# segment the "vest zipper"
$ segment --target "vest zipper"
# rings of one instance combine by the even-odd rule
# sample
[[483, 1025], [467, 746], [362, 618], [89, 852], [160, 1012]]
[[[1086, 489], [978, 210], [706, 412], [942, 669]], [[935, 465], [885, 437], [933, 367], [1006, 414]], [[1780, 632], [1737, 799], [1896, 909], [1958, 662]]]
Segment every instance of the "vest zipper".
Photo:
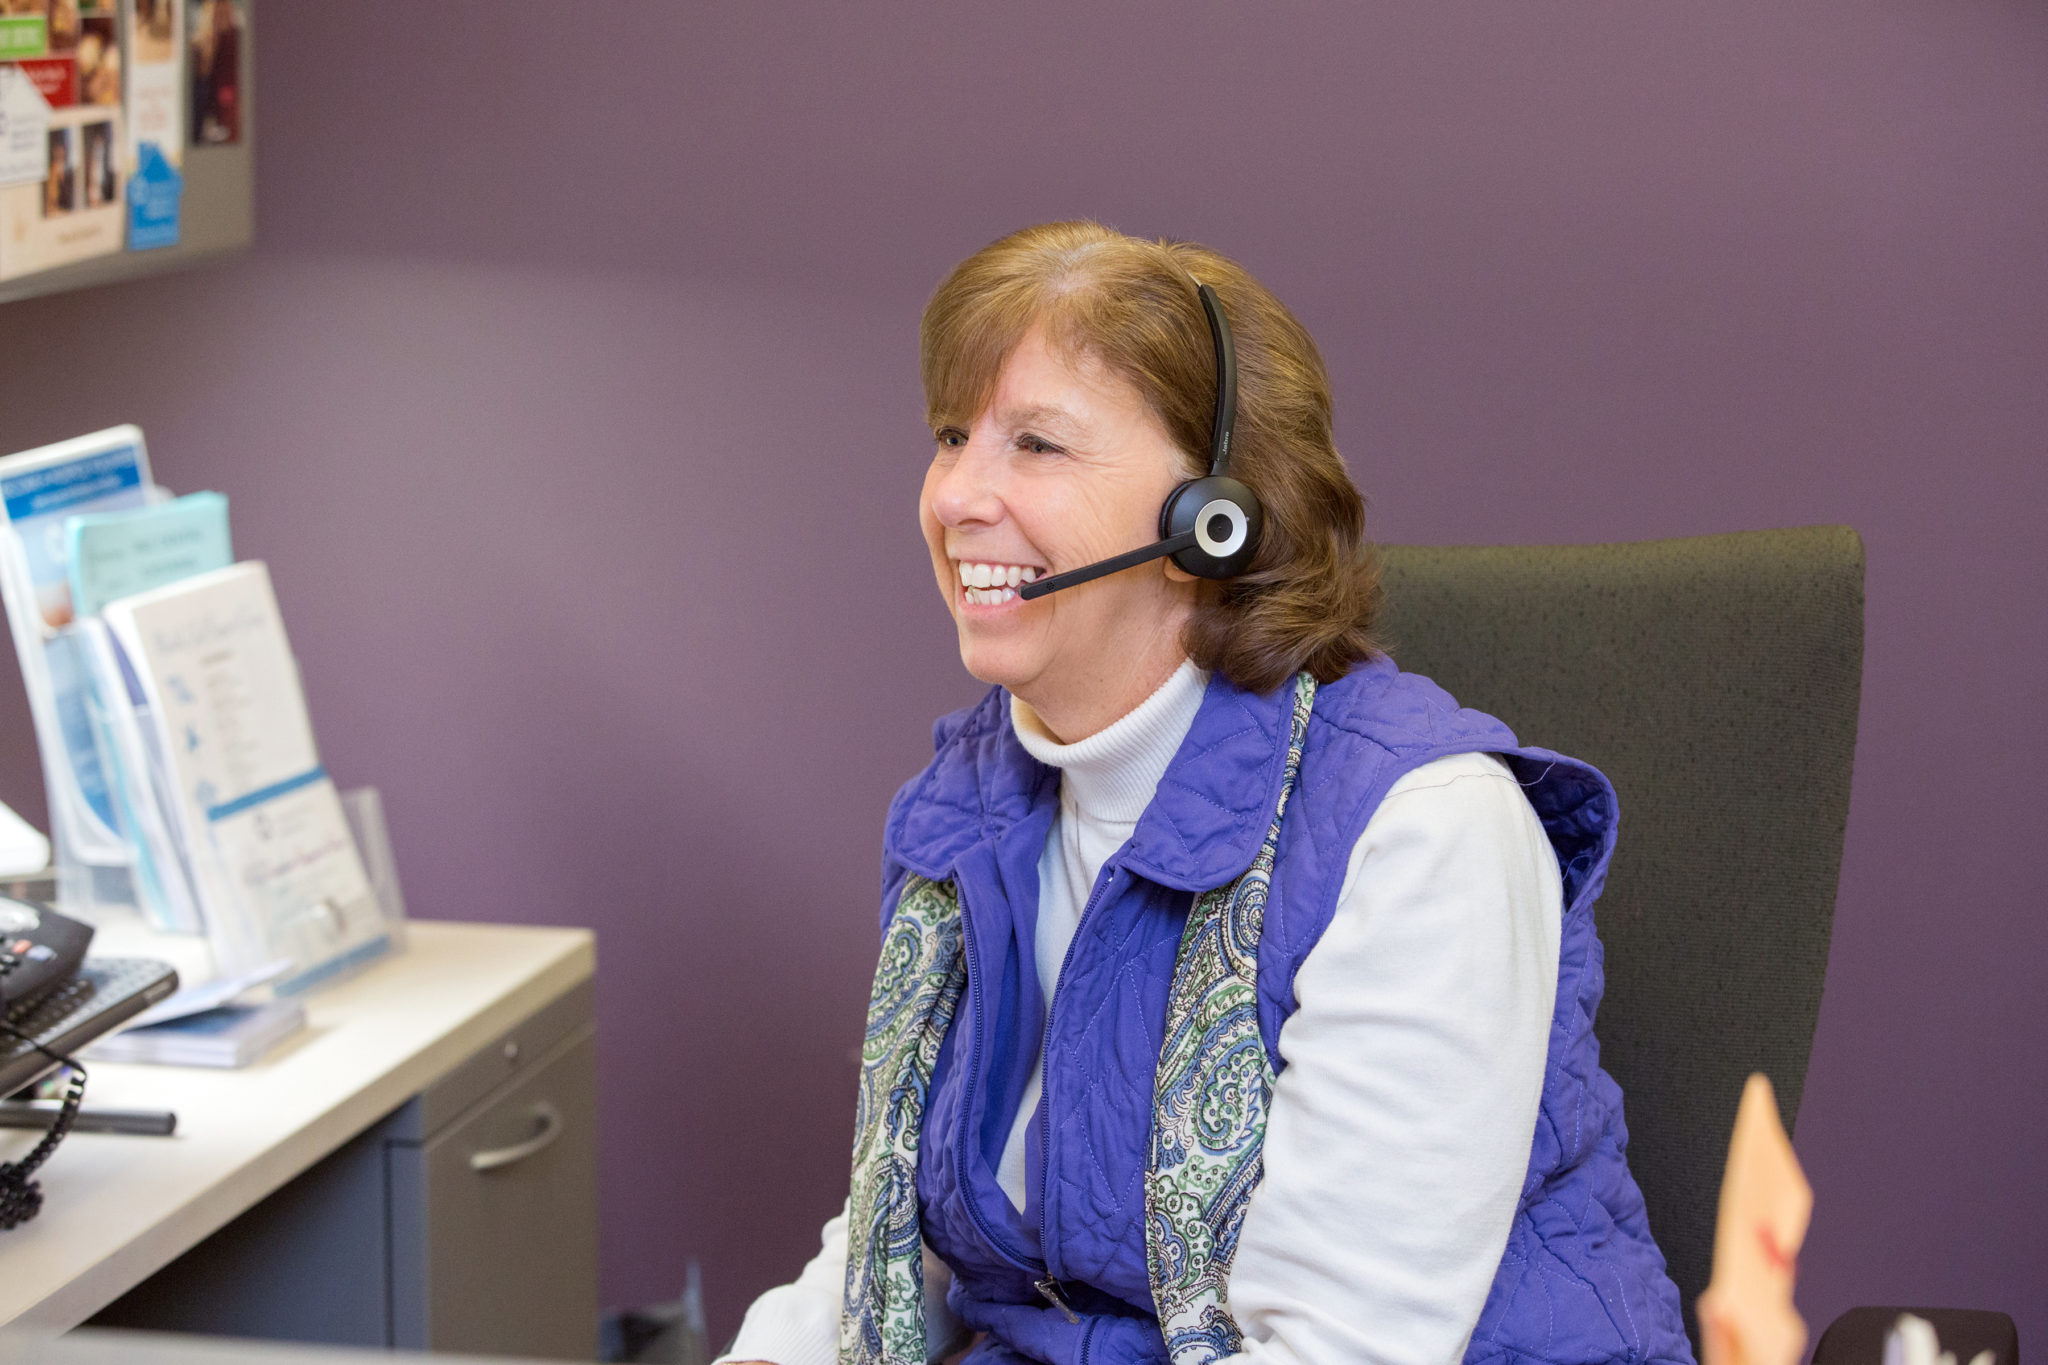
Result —
[[1036, 1282], [1035, 1287], [1039, 1293], [1061, 1312], [1071, 1324], [1080, 1325], [1081, 1319], [1073, 1308], [1058, 1292], [1058, 1280], [1048, 1275]]
[[[982, 1048], [982, 1022], [985, 1017], [980, 996], [980, 982], [974, 967], [975, 953], [973, 921], [969, 914], [964, 886], [956, 879], [955, 886], [960, 901], [968, 998], [975, 1022], [969, 1053], [964, 1095], [957, 1124], [956, 1147], [962, 1153], [970, 1152], [970, 1117], [974, 1108], [974, 1092], [980, 1081], [980, 1059]], [[1007, 1244], [983, 1213], [974, 1197], [970, 1182], [962, 1178], [962, 1200], [974, 1225], [991, 1247], [1020, 1270], [1030, 1274], [1047, 1270]]]
[[[1098, 873], [1095, 885], [1077, 920], [1062, 960], [1059, 976], [1047, 1008], [1045, 1028], [1041, 1043], [1040, 1067], [1042, 1080], [1039, 1119], [1041, 1150], [1040, 1195], [1040, 1240], [1049, 1281], [1056, 1284], [1057, 1278], [1053, 1265], [1053, 1244], [1047, 1219], [1047, 1174], [1051, 1166], [1049, 1085], [1050, 1079], [1050, 1046], [1054, 1018], [1068, 971], [1083, 929], [1118, 870], [1116, 856], [1112, 855]], [[1040, 1284], [1041, 1293], [1046, 1293], [1045, 1284]], [[1060, 1306], [1072, 1316], [1062, 1301]]]

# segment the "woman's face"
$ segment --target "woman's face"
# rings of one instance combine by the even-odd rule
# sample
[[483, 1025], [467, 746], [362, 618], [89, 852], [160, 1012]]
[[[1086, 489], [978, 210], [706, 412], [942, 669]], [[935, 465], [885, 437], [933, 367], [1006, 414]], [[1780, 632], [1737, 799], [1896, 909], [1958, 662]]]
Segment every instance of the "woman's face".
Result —
[[1154, 562], [1026, 603], [1015, 586], [1155, 541], [1160, 510], [1188, 462], [1134, 387], [1091, 358], [1063, 358], [1034, 327], [1007, 358], [988, 408], [967, 428], [941, 427], [922, 492], [920, 518], [940, 590], [956, 622], [962, 661], [975, 678], [1004, 686], [1042, 711], [1073, 707], [1090, 694], [1124, 694], [1134, 679], [1155, 686], [1180, 658], [1178, 641], [1194, 602], [1192, 578], [1164, 561]]

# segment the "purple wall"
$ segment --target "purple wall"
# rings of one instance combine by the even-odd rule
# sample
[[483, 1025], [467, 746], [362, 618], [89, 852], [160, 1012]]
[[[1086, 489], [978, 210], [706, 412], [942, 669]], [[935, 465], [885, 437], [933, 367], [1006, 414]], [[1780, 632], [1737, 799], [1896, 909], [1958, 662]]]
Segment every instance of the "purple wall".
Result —
[[[1855, 1302], [1918, 1301], [2009, 1309], [2036, 1350], [2048, 1331], [2048, 1061], [2038, 713], [2048, 698], [2048, 460], [2048, 11], [2030, 0], [1629, 5], [828, 7], [360, 1], [263, 6], [260, 253], [222, 268], [0, 309], [0, 448], [16, 449], [124, 419], [143, 423], [165, 480], [232, 494], [239, 547], [273, 564], [332, 769], [383, 788], [416, 914], [594, 925], [601, 935], [607, 1301], [667, 1297], [699, 1256], [722, 1331], [754, 1291], [793, 1272], [844, 1189], [853, 1063], [871, 961], [878, 826], [889, 792], [922, 762], [930, 717], [969, 698], [913, 524], [923, 453], [912, 349], [921, 299], [954, 259], [1013, 226], [1065, 214], [1210, 241], [1258, 271], [1321, 338], [1337, 385], [1341, 440], [1388, 540], [1584, 542], [1846, 521], [1869, 542], [1869, 647], [1861, 750], [1833, 957], [1798, 1140], [1819, 1195], [1801, 1299], [1817, 1323]], [[39, 813], [39, 779], [12, 668], [0, 669], [0, 797]]]

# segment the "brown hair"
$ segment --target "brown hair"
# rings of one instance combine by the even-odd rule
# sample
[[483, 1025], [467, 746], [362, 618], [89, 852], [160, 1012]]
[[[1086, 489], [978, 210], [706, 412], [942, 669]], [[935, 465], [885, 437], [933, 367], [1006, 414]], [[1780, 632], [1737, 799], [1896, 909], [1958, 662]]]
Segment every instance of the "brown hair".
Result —
[[1264, 537], [1248, 574], [1230, 581], [1202, 581], [1183, 645], [1197, 664], [1255, 692], [1267, 693], [1304, 668], [1328, 683], [1376, 651], [1372, 630], [1378, 603], [1378, 563], [1364, 535], [1364, 503], [1333, 443], [1328, 375], [1313, 339], [1282, 303], [1238, 264], [1196, 243], [1136, 239], [1090, 221], [1028, 227], [984, 247], [954, 269], [927, 304], [921, 327], [921, 368], [930, 425], [969, 425], [991, 401], [1003, 362], [1035, 323], [1043, 323], [1055, 348], [1098, 359], [1140, 391], [1186, 458], [1187, 477], [1206, 473], [1216, 391], [1215, 354], [1195, 281], [1215, 287], [1235, 340], [1240, 395], [1229, 472], [1257, 492], [1265, 508]]

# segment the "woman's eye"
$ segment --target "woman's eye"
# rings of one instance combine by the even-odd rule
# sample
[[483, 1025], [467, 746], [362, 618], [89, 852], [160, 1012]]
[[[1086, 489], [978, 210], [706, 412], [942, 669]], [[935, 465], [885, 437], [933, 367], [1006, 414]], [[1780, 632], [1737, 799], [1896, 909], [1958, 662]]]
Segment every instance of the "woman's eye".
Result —
[[1019, 446], [1027, 452], [1035, 455], [1054, 454], [1061, 453], [1058, 447], [1040, 438], [1027, 435], [1019, 439]]
[[964, 432], [954, 428], [943, 428], [935, 432], [935, 439], [939, 447], [957, 449], [965, 445], [967, 438]]

